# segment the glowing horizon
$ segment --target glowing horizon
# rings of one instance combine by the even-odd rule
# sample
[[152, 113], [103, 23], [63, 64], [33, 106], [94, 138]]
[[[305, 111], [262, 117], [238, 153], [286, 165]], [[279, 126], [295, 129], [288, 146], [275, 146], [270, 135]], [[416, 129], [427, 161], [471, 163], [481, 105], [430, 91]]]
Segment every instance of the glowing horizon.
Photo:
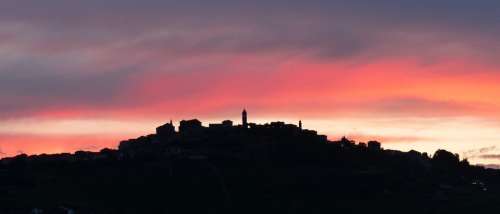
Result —
[[[431, 155], [438, 149], [447, 149], [452, 148], [464, 158], [468, 158], [472, 163], [495, 164], [496, 162], [490, 158], [483, 158], [499, 150], [493, 146], [484, 142], [500, 140], [500, 136], [496, 134], [500, 131], [500, 127], [494, 128], [489, 125], [495, 121], [482, 121], [477, 118], [449, 118], [445, 121], [441, 118], [394, 118], [390, 119], [384, 118], [340, 118], [329, 120], [321, 119], [303, 120], [304, 128], [317, 130], [321, 134], [326, 134], [330, 140], [337, 140], [344, 135], [358, 142], [365, 142], [371, 140], [381, 141], [385, 149], [395, 149], [404, 151], [415, 150], [422, 152], [426, 152]], [[2, 150], [0, 157], [12, 156], [21, 153], [35, 154], [73, 152], [80, 150], [98, 151], [103, 148], [116, 148], [119, 141], [154, 133], [155, 127], [167, 122], [158, 120], [128, 121], [116, 121], [99, 119], [73, 120], [26, 120], [11, 121], [9, 126], [0, 126], [0, 134], [9, 144], [1, 144], [0, 148], [9, 148], [11, 144], [19, 144], [29, 150]], [[251, 122], [262, 124], [274, 121], [282, 121], [294, 124], [300, 119], [294, 118], [251, 118]], [[202, 120], [203, 124], [216, 123], [229, 118], [205, 118], [208, 120]], [[463, 131], [473, 128], [479, 124], [484, 124], [479, 127], [475, 127], [481, 130]], [[238, 124], [242, 119], [235, 117], [230, 118]], [[398, 127], [392, 126], [393, 122], [398, 122]], [[475, 143], [474, 147], [470, 146], [471, 141]], [[39, 126], [43, 128], [34, 131]], [[489, 150], [481, 153], [485, 148]]]

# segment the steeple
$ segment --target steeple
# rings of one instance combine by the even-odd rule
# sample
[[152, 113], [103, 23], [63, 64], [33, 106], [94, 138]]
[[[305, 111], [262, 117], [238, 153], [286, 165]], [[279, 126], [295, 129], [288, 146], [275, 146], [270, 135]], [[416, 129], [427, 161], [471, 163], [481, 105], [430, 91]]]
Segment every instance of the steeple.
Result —
[[242, 125], [244, 128], [248, 128], [247, 115], [246, 109], [243, 109], [242, 116]]
[[302, 122], [303, 121], [299, 120], [299, 129], [302, 130]]

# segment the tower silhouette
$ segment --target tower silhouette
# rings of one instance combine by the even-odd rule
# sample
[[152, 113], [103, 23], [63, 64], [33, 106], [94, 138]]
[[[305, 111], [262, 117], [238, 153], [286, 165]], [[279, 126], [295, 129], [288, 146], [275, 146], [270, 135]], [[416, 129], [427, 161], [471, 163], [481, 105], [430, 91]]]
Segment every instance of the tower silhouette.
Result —
[[303, 121], [299, 120], [299, 129], [303, 130], [302, 129], [302, 122]]
[[245, 109], [244, 109], [242, 113], [242, 125], [244, 128], [248, 128], [247, 115], [247, 113]]

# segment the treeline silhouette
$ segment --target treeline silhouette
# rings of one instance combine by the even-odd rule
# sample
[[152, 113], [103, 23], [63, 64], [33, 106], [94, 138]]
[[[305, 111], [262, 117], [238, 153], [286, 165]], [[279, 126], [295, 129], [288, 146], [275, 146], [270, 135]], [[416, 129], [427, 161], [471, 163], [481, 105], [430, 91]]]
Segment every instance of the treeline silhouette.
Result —
[[357, 143], [344, 137], [337, 141], [330, 141], [324, 136], [298, 126], [277, 122], [261, 125], [246, 123], [246, 116], [243, 125], [234, 126], [230, 120], [204, 127], [199, 120], [181, 121], [178, 132], [171, 122], [157, 128], [156, 133], [121, 142], [118, 149], [104, 149], [99, 152], [78, 151], [72, 154], [34, 155], [21, 155], [0, 160], [0, 213], [262, 213], [483, 213], [493, 211], [500, 207], [500, 175], [499, 171], [471, 165], [457, 155], [441, 149], [431, 156], [417, 151], [404, 152], [382, 149], [380, 142]]

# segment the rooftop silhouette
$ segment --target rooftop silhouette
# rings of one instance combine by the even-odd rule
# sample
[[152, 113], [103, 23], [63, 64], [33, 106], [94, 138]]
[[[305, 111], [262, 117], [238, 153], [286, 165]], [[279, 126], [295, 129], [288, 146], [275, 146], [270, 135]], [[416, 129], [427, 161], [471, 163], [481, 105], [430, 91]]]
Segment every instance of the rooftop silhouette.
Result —
[[156, 133], [120, 142], [118, 149], [103, 149], [99, 152], [78, 151], [72, 154], [34, 155], [21, 155], [0, 160], [0, 213], [200, 213], [254, 213], [258, 212], [285, 213], [364, 213], [368, 212], [383, 213], [478, 213], [499, 208], [500, 180], [499, 171], [471, 165], [457, 155], [440, 149], [433, 156], [415, 151], [404, 152], [383, 149], [379, 141], [358, 142], [344, 137], [333, 142], [315, 131], [302, 128], [302, 121], [298, 121], [298, 125], [275, 122], [260, 124], [251, 123], [246, 109], [242, 113], [241, 123], [237, 125], [229, 120], [204, 126], [198, 119], [182, 120], [176, 128], [172, 121], [156, 128]]
[[299, 121], [299, 126], [292, 124], [287, 124], [283, 122], [273, 122], [264, 124], [248, 123], [248, 116], [246, 110], [242, 111], [241, 125], [233, 125], [233, 121], [225, 120], [220, 123], [209, 124], [208, 127], [203, 126], [201, 121], [195, 119], [187, 120], [183, 120], [179, 122], [178, 132], [176, 132], [172, 121], [161, 126], [156, 129], [156, 134], [129, 140], [122, 141], [119, 146], [119, 150], [125, 150], [142, 146], [149, 143], [158, 144], [201, 144], [208, 145], [219, 144], [217, 145], [225, 144], [229, 146], [233, 144], [245, 143], [250, 144], [257, 144], [267, 140], [268, 141], [276, 142], [280, 141], [288, 143], [300, 142], [317, 143], [328, 143], [327, 135], [318, 135], [316, 131], [304, 129], [302, 129], [302, 121]]

